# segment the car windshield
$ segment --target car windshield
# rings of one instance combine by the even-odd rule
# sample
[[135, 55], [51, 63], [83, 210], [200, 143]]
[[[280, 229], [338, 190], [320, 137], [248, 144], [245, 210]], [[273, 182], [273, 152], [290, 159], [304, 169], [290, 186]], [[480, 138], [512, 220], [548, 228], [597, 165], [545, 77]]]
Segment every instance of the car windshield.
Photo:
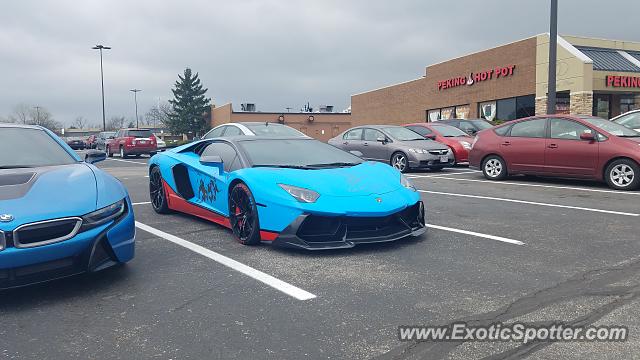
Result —
[[247, 155], [252, 166], [257, 167], [263, 166], [272, 167], [315, 168], [338, 167], [357, 165], [363, 161], [358, 157], [349, 153], [327, 144], [313, 139], [276, 139], [272, 140], [264, 139], [258, 140], [250, 140], [240, 141], [239, 145]]
[[143, 138], [147, 138], [151, 137], [152, 134], [150, 130], [129, 130], [127, 131], [127, 135], [128, 137]]
[[635, 112], [623, 116], [614, 121], [615, 122], [626, 127], [634, 129], [639, 129], [640, 127], [640, 112]]
[[401, 141], [426, 140], [425, 138], [413, 131], [403, 127], [386, 127], [382, 129], [394, 139]]
[[467, 120], [471, 122], [475, 125], [475, 126], [481, 130], [492, 128], [493, 128], [493, 125], [488, 122], [484, 120]]
[[19, 128], [0, 128], [0, 169], [5, 168], [14, 168], [48, 166], [71, 164], [78, 161], [69, 153], [45, 131], [37, 129]]
[[307, 135], [295, 129], [288, 126], [277, 124], [268, 123], [248, 124], [242, 124], [250, 129], [255, 135], [264, 136], [286, 136], [303, 137]]
[[453, 137], [468, 136], [468, 134], [459, 129], [452, 126], [441, 124], [439, 125], [432, 125], [432, 128], [439, 133], [444, 137]]
[[596, 117], [582, 117], [580, 118], [591, 124], [613, 135], [621, 137], [640, 137], [640, 133], [636, 131], [611, 121]]

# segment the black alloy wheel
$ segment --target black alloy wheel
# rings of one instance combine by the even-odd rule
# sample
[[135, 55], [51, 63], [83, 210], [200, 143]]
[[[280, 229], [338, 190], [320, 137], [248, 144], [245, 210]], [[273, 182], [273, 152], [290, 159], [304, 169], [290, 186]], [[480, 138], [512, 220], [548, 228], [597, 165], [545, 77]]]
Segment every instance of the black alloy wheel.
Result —
[[257, 208], [256, 203], [250, 190], [244, 183], [237, 183], [232, 189], [229, 195], [229, 217], [232, 230], [237, 241], [245, 245], [253, 245], [260, 243], [260, 234]]
[[166, 196], [163, 185], [162, 176], [159, 168], [157, 166], [152, 168], [149, 178], [149, 186], [150, 198], [152, 206], [155, 212], [161, 214], [165, 214], [170, 212], [168, 205]]

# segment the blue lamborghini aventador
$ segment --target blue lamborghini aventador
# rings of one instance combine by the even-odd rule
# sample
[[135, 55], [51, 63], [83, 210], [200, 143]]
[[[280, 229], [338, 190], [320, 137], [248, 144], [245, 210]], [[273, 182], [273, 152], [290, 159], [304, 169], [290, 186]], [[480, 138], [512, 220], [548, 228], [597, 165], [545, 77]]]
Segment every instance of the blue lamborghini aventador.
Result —
[[191, 214], [231, 228], [236, 239], [243, 244], [270, 243], [274, 245], [315, 250], [320, 249], [349, 248], [357, 244], [390, 241], [412, 236], [418, 236], [425, 232], [425, 212], [419, 194], [409, 180], [389, 165], [375, 162], [365, 162], [355, 155], [310, 138], [290, 137], [235, 136], [235, 137], [202, 140], [155, 155], [149, 163], [150, 195], [153, 208], [159, 213], [179, 211]]
[[68, 276], [80, 273], [97, 271], [132, 259], [134, 254], [135, 222], [128, 193], [121, 182], [91, 164], [105, 158], [104, 152], [90, 151], [83, 160], [63, 141], [48, 130], [41, 127], [9, 124], [0, 124], [0, 288], [9, 288]]

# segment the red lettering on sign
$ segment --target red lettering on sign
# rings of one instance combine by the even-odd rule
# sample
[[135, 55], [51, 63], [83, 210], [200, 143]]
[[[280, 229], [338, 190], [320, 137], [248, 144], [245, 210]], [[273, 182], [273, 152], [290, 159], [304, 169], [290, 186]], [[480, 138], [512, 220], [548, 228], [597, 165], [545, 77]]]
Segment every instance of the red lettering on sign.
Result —
[[606, 76], [606, 80], [607, 86], [608, 87], [612, 86], [613, 82], [613, 76]]
[[[509, 66], [499, 67], [482, 71], [469, 73], [468, 77], [464, 76], [453, 77], [449, 79], [437, 81], [437, 89], [442, 90], [453, 87], [465, 85], [472, 85], [476, 83], [493, 79], [495, 73], [495, 78], [513, 76], [516, 65], [507, 65]], [[468, 81], [469, 79], [473, 81]]]

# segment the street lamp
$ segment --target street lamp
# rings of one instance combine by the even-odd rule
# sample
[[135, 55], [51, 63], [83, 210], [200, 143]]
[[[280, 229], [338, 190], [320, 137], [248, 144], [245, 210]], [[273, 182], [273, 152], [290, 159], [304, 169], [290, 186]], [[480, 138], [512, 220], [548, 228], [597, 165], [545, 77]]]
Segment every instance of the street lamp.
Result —
[[135, 110], [136, 120], [136, 128], [138, 128], [139, 127], [138, 122], [138, 114], [137, 97], [137, 92], [143, 91], [139, 89], [131, 89], [130, 91], [134, 93]]
[[102, 53], [103, 49], [105, 50], [109, 50], [112, 48], [110, 47], [101, 45], [97, 45], [93, 47], [92, 48], [92, 49], [97, 50], [99, 50], [100, 54], [100, 59], [101, 81], [102, 103], [103, 130], [104, 131], [106, 131], [105, 104], [104, 97], [104, 87], [103, 66], [103, 60]]

